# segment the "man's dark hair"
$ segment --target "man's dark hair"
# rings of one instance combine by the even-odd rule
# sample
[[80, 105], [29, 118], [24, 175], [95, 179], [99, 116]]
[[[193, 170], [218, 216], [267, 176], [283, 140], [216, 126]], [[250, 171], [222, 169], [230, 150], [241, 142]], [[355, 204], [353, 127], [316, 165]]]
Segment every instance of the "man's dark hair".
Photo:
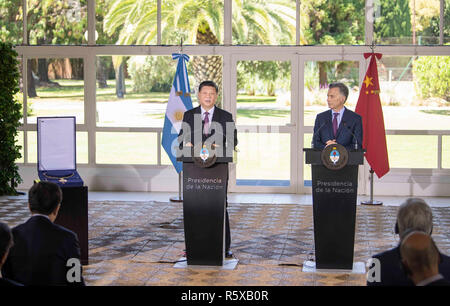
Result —
[[0, 222], [0, 261], [3, 257], [13, 245], [13, 238], [12, 233], [10, 229], [6, 223]]
[[51, 214], [62, 200], [62, 193], [61, 189], [57, 184], [49, 182], [38, 182], [33, 185], [30, 189], [28, 195], [28, 199], [31, 212], [47, 215]]
[[329, 89], [334, 88], [339, 88], [340, 93], [345, 97], [344, 103], [347, 99], [349, 94], [349, 90], [347, 86], [345, 84], [338, 82], [334, 83], [329, 84]]
[[216, 93], [218, 93], [218, 87], [216, 83], [212, 81], [208, 80], [206, 81], [204, 81], [200, 83], [198, 91], [200, 92], [202, 88], [206, 86], [213, 87], [215, 88]]

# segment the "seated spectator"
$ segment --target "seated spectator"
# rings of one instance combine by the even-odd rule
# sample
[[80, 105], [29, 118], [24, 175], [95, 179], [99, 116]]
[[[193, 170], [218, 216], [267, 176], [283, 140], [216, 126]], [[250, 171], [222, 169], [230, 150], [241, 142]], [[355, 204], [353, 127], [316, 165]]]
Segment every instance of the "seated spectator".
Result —
[[[431, 236], [433, 227], [432, 220], [432, 212], [430, 208], [423, 199], [417, 198], [408, 198], [399, 208], [397, 214], [397, 220], [395, 226], [395, 233], [399, 235], [401, 241], [407, 232], [412, 230], [421, 231]], [[380, 281], [367, 281], [367, 286], [414, 286], [414, 283], [405, 274], [401, 269], [400, 246], [396, 247], [373, 256], [374, 259], [378, 259], [380, 264]], [[450, 257], [441, 253], [441, 260], [439, 266], [439, 271], [446, 279], [450, 279]]]
[[14, 244], [2, 269], [3, 276], [10, 278], [25, 285], [84, 285], [80, 263], [79, 277], [67, 277], [74, 276], [73, 265], [67, 266], [69, 258], [80, 259], [80, 250], [77, 235], [71, 231], [54, 223], [59, 211], [62, 198], [62, 191], [58, 185], [48, 182], [40, 182], [34, 184], [29, 191], [28, 198], [29, 206], [32, 216], [23, 224], [19, 225], [12, 230]]
[[[5, 262], [7, 257], [8, 257], [9, 249], [12, 247], [13, 243], [13, 239], [11, 231], [7, 224], [0, 222], [0, 270], [1, 268]], [[0, 275], [0, 287], [9, 286], [20, 286], [22, 285], [13, 281], [2, 277], [1, 272]]]
[[438, 266], [440, 261], [440, 253], [432, 238], [428, 235], [422, 232], [414, 231], [404, 237], [401, 243], [400, 248], [401, 260], [404, 271], [416, 286], [450, 286], [450, 282], [444, 279], [444, 278], [439, 272]]

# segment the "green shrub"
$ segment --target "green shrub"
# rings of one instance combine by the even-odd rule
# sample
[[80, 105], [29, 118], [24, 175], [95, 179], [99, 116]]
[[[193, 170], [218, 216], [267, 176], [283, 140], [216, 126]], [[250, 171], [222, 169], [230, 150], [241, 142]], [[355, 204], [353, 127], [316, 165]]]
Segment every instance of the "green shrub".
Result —
[[161, 92], [169, 92], [171, 88], [176, 69], [176, 61], [167, 56], [148, 56], [144, 57], [140, 56], [132, 56], [128, 61], [128, 71], [133, 82], [133, 92], [138, 93]]
[[15, 161], [21, 157], [20, 151], [21, 146], [16, 145], [15, 139], [18, 133], [18, 129], [20, 125], [20, 120], [22, 116], [21, 111], [21, 104], [15, 100], [15, 96], [19, 90], [19, 80], [20, 76], [18, 68], [17, 52], [13, 49], [11, 44], [0, 42], [0, 195], [13, 195], [17, 193], [15, 189], [22, 180], [19, 174]]
[[413, 63], [413, 71], [416, 84], [416, 91], [421, 98], [438, 98], [445, 99], [448, 103], [450, 99], [450, 56], [422, 56]]
[[[21, 105], [21, 115], [23, 111], [23, 93], [21, 92], [17, 92], [14, 96], [15, 101]], [[28, 117], [33, 116], [33, 111], [32, 107], [33, 103], [30, 100], [32, 99], [27, 99], [27, 115]]]

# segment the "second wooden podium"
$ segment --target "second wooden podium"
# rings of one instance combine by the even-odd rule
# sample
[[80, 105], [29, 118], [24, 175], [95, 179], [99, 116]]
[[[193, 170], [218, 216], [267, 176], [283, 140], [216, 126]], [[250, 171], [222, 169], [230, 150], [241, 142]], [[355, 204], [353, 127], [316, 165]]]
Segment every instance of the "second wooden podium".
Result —
[[358, 182], [358, 165], [363, 164], [364, 150], [348, 151], [340, 145], [330, 145], [323, 150], [305, 149], [306, 164], [311, 164], [312, 170], [312, 184], [314, 231], [316, 265], [316, 269], [352, 270], [353, 266], [356, 211], [356, 206]]
[[194, 158], [184, 157], [180, 158], [183, 163], [183, 210], [187, 265], [222, 266], [224, 262], [225, 220], [226, 198], [228, 175], [228, 162], [232, 162], [232, 158], [217, 158], [214, 164], [208, 167], [200, 167], [194, 162]]

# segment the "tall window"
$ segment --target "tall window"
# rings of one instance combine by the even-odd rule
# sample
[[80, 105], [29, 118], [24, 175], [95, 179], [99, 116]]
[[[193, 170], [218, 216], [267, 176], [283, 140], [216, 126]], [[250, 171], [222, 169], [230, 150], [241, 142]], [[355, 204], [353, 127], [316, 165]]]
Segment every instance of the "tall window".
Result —
[[75, 45], [84, 44], [88, 41], [85, 35], [87, 28], [87, 0], [65, 0], [61, 1], [41, 0], [27, 0], [28, 16], [28, 20], [27, 24], [29, 44], [36, 45], [66, 45], [64, 44]]
[[385, 0], [374, 1], [375, 6], [374, 10], [375, 14], [374, 31], [375, 40], [377, 44], [404, 44], [431, 45], [439, 43], [440, 0], [397, 0], [395, 1]]

